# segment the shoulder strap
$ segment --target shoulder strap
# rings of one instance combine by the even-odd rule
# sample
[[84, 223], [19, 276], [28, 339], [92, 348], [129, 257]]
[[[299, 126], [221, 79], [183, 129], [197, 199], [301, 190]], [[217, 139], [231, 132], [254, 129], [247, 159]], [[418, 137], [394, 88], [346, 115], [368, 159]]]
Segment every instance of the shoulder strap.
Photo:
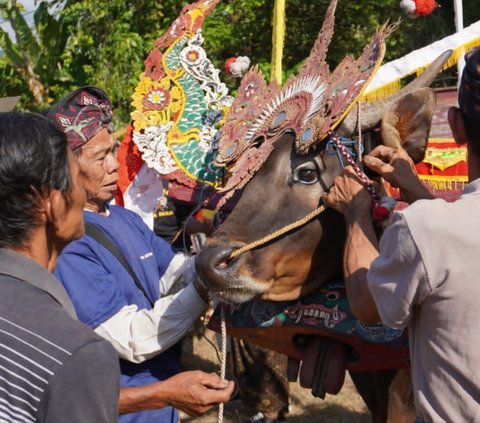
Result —
[[136, 275], [128, 262], [118, 248], [106, 234], [95, 225], [90, 222], [84, 222], [85, 226], [85, 230], [86, 234], [94, 239], [113, 254], [117, 259], [124, 267], [130, 275], [139, 289], [144, 295], [147, 299], [152, 307], [153, 308], [154, 304], [149, 297], [145, 289]]

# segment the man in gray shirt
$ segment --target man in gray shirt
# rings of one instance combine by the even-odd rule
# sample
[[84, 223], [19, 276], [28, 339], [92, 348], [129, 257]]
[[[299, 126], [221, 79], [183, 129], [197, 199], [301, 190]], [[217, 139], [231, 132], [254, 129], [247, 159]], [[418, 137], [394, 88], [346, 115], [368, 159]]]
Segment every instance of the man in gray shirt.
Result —
[[[480, 208], [480, 48], [468, 53], [459, 91], [459, 108], [450, 108], [448, 118], [457, 144], [467, 144], [470, 182], [459, 199], [451, 204], [440, 199], [419, 201], [395, 215], [391, 224], [378, 242], [371, 221], [370, 210], [371, 198], [352, 171], [347, 169], [344, 176], [337, 179], [335, 185], [325, 197], [326, 203], [345, 214], [348, 232], [344, 263], [347, 293], [352, 310], [358, 319], [366, 323], [382, 322], [394, 328], [409, 328], [413, 385], [418, 421], [432, 422], [455, 422], [480, 421], [480, 373], [478, 369], [480, 321], [480, 285], [478, 278], [480, 271], [480, 220], [477, 215]], [[365, 157], [365, 164], [377, 171], [412, 200], [431, 197], [415, 176], [412, 165], [404, 151], [383, 147], [373, 151], [371, 156]]]
[[120, 376], [117, 352], [110, 344], [76, 319], [74, 308], [64, 288], [52, 274], [59, 255], [66, 245], [84, 235], [83, 212], [86, 202], [86, 195], [81, 183], [79, 165], [67, 145], [65, 134], [47, 119], [35, 113], [0, 113], [0, 422], [104, 423], [117, 421], [119, 414], [162, 408], [168, 405], [176, 406], [191, 415], [204, 413], [220, 401], [229, 400], [234, 384], [221, 379], [218, 375], [195, 371], [182, 372], [164, 381], [120, 389]]
[[64, 289], [51, 273], [62, 248], [69, 242], [83, 235], [83, 209], [85, 202], [85, 194], [79, 183], [79, 169], [72, 153], [68, 151], [65, 137], [46, 119], [35, 114], [1, 113], [0, 118], [0, 401], [0, 422], [115, 422], [118, 418], [119, 372], [117, 356], [111, 345], [75, 319], [74, 309]]

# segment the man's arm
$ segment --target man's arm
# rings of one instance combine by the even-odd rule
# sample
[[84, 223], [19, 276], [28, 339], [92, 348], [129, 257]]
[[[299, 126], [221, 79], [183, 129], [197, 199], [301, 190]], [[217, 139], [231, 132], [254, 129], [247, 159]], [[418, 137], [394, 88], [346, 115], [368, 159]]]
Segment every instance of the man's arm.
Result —
[[169, 348], [181, 339], [199, 316], [207, 309], [207, 303], [200, 296], [194, 284], [190, 284], [176, 293], [159, 299], [155, 303], [153, 309], [145, 309], [139, 310], [136, 305], [129, 305], [125, 306], [110, 318], [96, 327], [95, 332], [110, 342], [118, 352], [121, 358], [137, 363], [142, 362]]
[[347, 167], [343, 176], [337, 177], [334, 185], [324, 197], [325, 204], [344, 214], [347, 226], [347, 237], [344, 254], [344, 274], [347, 296], [351, 310], [358, 319], [365, 323], [376, 323], [380, 321], [377, 308], [369, 290], [367, 280], [367, 273], [371, 263], [378, 255], [378, 243], [371, 219], [371, 196], [360, 182], [351, 168]]
[[178, 374], [166, 380], [139, 387], [122, 388], [120, 391], [119, 408], [119, 413], [122, 414], [160, 408], [170, 405], [185, 412], [190, 415], [198, 415], [206, 412], [215, 405], [228, 401], [232, 394], [234, 387], [234, 382], [221, 379], [218, 375], [211, 373], [207, 373], [200, 371], [186, 371]]
[[400, 189], [401, 199], [408, 203], [412, 203], [420, 199], [433, 199], [434, 197], [428, 190], [418, 177], [412, 160], [405, 150], [400, 147], [394, 148], [381, 145], [377, 147], [364, 157], [364, 162], [367, 167], [376, 172], [394, 187]]
[[370, 211], [370, 207], [366, 208], [352, 204], [345, 215], [347, 227], [347, 236], [344, 255], [344, 273], [347, 296], [351, 310], [357, 319], [367, 324], [379, 323], [380, 319], [377, 308], [369, 289], [367, 281], [367, 274], [371, 264], [378, 255], [378, 243], [371, 219]]
[[100, 340], [88, 343], [73, 353], [71, 357], [62, 365], [52, 378], [49, 384], [39, 408], [39, 422], [118, 422], [118, 411], [117, 407], [120, 378], [118, 359], [112, 347], [107, 342]]

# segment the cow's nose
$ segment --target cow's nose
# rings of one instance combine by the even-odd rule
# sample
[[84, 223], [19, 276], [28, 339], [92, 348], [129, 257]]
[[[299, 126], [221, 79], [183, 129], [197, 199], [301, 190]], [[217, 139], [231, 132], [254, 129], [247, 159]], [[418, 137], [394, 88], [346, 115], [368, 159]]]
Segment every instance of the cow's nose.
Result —
[[235, 247], [231, 246], [214, 246], [210, 247], [204, 247], [197, 257], [196, 264], [197, 273], [209, 289], [222, 289], [228, 282], [233, 264], [237, 259], [231, 259], [230, 257]]

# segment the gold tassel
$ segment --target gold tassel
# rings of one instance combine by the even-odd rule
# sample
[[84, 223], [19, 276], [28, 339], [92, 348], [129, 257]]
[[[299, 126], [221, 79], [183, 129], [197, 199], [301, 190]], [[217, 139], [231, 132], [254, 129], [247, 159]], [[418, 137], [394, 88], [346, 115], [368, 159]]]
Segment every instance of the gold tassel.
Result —
[[362, 95], [361, 100], [363, 102], [371, 102], [376, 101], [394, 94], [401, 89], [401, 79], [398, 79], [383, 85], [367, 93]]
[[463, 190], [466, 183], [468, 183], [468, 177], [463, 175], [449, 176], [427, 175], [417, 175], [421, 181], [430, 185], [433, 189], [442, 191], [449, 190]]
[[[417, 68], [397, 79], [374, 89], [366, 93], [361, 97], [361, 101], [366, 102], [373, 102], [388, 96], [394, 94], [400, 90], [402, 86], [402, 81], [409, 76], [415, 73], [419, 75], [429, 66], [422, 66]], [[477, 37], [454, 49], [451, 56], [443, 66], [442, 71], [456, 65], [459, 59], [464, 56], [464, 54], [476, 47], [480, 46], [480, 37]]]

